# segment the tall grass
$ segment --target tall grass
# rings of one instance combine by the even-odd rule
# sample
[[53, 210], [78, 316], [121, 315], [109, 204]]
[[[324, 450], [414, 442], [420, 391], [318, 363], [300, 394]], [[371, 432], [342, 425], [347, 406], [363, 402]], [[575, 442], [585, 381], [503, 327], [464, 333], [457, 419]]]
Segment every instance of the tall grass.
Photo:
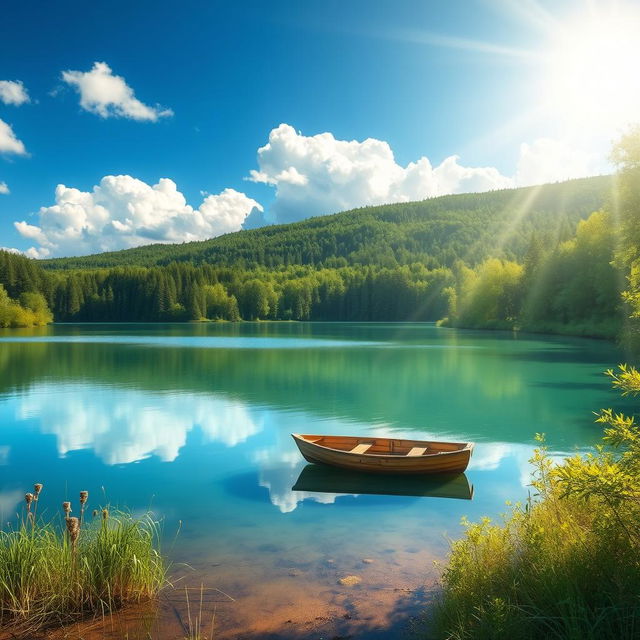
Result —
[[26, 513], [18, 518], [16, 524], [0, 531], [0, 626], [14, 625], [23, 629], [35, 630], [50, 625], [62, 625], [92, 614], [104, 615], [124, 605], [154, 597], [166, 582], [167, 566], [160, 552], [158, 523], [149, 515], [136, 517], [124, 512], [94, 511], [92, 517], [86, 519], [84, 511], [88, 496], [85, 491], [81, 497], [81, 520], [70, 516], [70, 503], [64, 503], [64, 517], [45, 522], [37, 517], [38, 493], [26, 495]]
[[[628, 640], [640, 638], [640, 432], [631, 418], [605, 410], [597, 420], [607, 424], [603, 445], [586, 457], [575, 456], [554, 467], [542, 445], [533, 457], [535, 472], [532, 484], [536, 493], [525, 505], [514, 505], [498, 524], [485, 519], [477, 523], [466, 522], [465, 536], [453, 543], [448, 563], [443, 573], [441, 598], [435, 607], [428, 636], [450, 640], [539, 640], [543, 638], [570, 640]], [[640, 372], [622, 366], [619, 374], [608, 372], [624, 393], [640, 393]]]
[[548, 498], [542, 503], [515, 507], [502, 524], [494, 524], [487, 520], [467, 525], [465, 537], [454, 543], [448, 565], [444, 572], [442, 600], [436, 605], [434, 637], [455, 640], [520, 640], [556, 638], [566, 640], [618, 640], [640, 638], [640, 568], [638, 564], [638, 549], [615, 532], [603, 536], [593, 529], [593, 516], [588, 505]]

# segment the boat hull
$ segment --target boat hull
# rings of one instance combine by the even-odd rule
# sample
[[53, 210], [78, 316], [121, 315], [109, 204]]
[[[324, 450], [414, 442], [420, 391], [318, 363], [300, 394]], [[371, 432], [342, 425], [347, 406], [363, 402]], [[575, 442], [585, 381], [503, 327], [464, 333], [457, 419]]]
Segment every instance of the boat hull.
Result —
[[461, 473], [467, 468], [473, 449], [472, 445], [467, 445], [460, 449], [429, 455], [410, 457], [399, 455], [386, 455], [358, 454], [317, 445], [296, 434], [292, 434], [301, 454], [310, 463], [330, 465], [335, 467], [369, 473], [412, 474], [450, 474]]

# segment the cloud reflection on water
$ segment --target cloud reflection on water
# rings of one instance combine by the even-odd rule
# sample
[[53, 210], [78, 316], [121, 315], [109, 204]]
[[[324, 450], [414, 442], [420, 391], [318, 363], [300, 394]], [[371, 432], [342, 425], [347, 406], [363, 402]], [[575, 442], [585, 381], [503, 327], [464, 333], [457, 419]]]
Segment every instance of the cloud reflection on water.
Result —
[[64, 456], [71, 451], [90, 449], [104, 462], [109, 465], [133, 463], [155, 455], [165, 462], [173, 462], [186, 442], [189, 432], [199, 427], [207, 442], [219, 442], [231, 448], [261, 431], [263, 427], [261, 418], [252, 414], [244, 403], [220, 395], [155, 393], [111, 387], [70, 384], [53, 385], [44, 383], [35, 386], [20, 399], [17, 410], [18, 417], [23, 420], [37, 419], [42, 433], [55, 435], [59, 455]]
[[6, 489], [0, 492], [0, 516], [3, 522], [11, 517], [14, 513], [17, 505], [22, 501], [24, 505], [24, 499], [25, 493], [19, 489]]
[[254, 461], [259, 467], [259, 485], [268, 490], [271, 503], [280, 510], [282, 514], [293, 512], [305, 499], [324, 504], [333, 504], [337, 498], [344, 494], [314, 493], [310, 492], [292, 491], [291, 487], [294, 485], [302, 469], [307, 464], [296, 449], [282, 451], [271, 449], [265, 449], [255, 452], [253, 457]]

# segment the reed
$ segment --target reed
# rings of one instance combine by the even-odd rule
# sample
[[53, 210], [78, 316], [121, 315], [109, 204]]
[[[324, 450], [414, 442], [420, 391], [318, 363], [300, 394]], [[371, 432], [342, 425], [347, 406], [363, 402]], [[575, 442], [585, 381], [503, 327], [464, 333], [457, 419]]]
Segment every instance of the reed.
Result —
[[89, 494], [81, 494], [80, 518], [71, 517], [72, 506], [70, 502], [63, 503], [64, 517], [46, 521], [36, 518], [35, 509], [41, 497], [42, 485], [37, 489], [31, 500], [25, 497], [25, 508], [14, 524], [0, 530], [0, 627], [16, 627], [22, 633], [33, 632], [46, 626], [58, 626], [78, 620], [88, 615], [105, 615], [127, 604], [153, 598], [166, 583], [167, 565], [160, 552], [159, 524], [148, 514], [138, 517], [122, 511], [102, 509], [100, 517], [82, 521]]
[[181, 640], [214, 640], [214, 630], [216, 610], [211, 614], [210, 625], [207, 625], [204, 610], [204, 593], [205, 589], [202, 583], [199, 590], [199, 604], [198, 608], [192, 607], [191, 599], [189, 593], [189, 588], [185, 586], [185, 598], [187, 610], [187, 618], [185, 628], [185, 635]]

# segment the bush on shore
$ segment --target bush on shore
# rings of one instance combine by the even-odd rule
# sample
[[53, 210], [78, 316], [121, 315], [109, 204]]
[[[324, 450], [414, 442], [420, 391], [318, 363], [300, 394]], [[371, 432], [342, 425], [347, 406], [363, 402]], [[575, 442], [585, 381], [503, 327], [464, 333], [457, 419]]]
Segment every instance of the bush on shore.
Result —
[[[514, 505], [499, 525], [485, 518], [479, 523], [466, 523], [465, 537], [453, 543], [449, 560], [442, 577], [442, 594], [435, 608], [430, 635], [451, 640], [522, 640], [546, 638], [585, 640], [622, 640], [640, 637], [640, 431], [632, 418], [607, 409], [599, 413], [597, 421], [606, 425], [602, 444], [591, 454], [572, 457], [555, 466], [542, 443], [532, 459], [535, 470], [532, 485], [536, 493], [527, 503]], [[640, 391], [640, 374], [635, 368], [622, 365], [617, 372], [606, 372], [624, 395], [637, 395]]]
[[9, 297], [4, 287], [0, 283], [0, 328], [17, 328], [39, 326], [45, 325], [53, 321], [53, 316], [43, 295], [39, 293], [31, 292], [24, 292], [17, 301]]

